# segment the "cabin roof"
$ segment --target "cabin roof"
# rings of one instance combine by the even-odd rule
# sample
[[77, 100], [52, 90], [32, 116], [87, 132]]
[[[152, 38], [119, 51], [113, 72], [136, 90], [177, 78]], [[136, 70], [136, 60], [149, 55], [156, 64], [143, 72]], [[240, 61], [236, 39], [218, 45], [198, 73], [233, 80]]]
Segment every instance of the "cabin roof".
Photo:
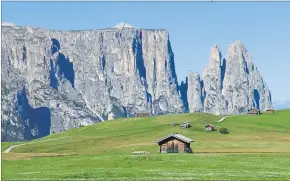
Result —
[[260, 111], [260, 110], [256, 108], [253, 108], [248, 111], [254, 110], [259, 111]]
[[179, 125], [190, 125], [190, 122], [184, 122]]
[[256, 113], [260, 111], [261, 110], [257, 109], [253, 108], [254, 109], [251, 109], [247, 112], [250, 113]]
[[214, 125], [210, 124], [209, 124], [204, 127], [214, 127]]
[[187, 143], [193, 142], [195, 141], [191, 139], [180, 134], [176, 133], [172, 134], [169, 134], [169, 135], [158, 140], [155, 142], [159, 143], [171, 137], [173, 137]]

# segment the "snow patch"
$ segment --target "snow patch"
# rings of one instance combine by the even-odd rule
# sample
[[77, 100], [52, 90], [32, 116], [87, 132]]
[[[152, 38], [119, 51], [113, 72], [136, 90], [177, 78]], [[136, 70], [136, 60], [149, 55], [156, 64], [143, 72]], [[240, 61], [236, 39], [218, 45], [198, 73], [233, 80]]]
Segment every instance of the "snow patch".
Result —
[[1, 22], [1, 26], [16, 26], [14, 23], [8, 22]]
[[126, 28], [137, 28], [139, 27], [135, 27], [129, 24], [122, 22], [120, 23], [119, 23], [112, 28], [116, 28], [119, 29]]

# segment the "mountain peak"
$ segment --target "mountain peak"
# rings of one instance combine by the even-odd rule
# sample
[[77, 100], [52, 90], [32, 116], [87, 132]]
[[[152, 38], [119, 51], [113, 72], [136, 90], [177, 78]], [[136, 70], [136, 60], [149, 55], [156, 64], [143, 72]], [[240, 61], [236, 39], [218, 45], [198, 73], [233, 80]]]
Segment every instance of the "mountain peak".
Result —
[[121, 22], [119, 23], [112, 28], [116, 28], [119, 29], [126, 28], [138, 28], [136, 27], [135, 27], [127, 23]]
[[8, 22], [1, 22], [1, 26], [16, 26], [14, 23]]
[[244, 50], [245, 48], [244, 44], [239, 40], [237, 40], [233, 42], [230, 46], [232, 47], [236, 47], [240, 49]]
[[215, 44], [211, 49], [210, 55], [210, 59], [209, 62], [211, 63], [215, 63], [212, 65], [216, 65], [216, 63], [220, 64], [221, 62], [221, 53], [217, 44]]
[[237, 40], [238, 41], [234, 41], [233, 43], [229, 45], [228, 50], [228, 54], [231, 55], [234, 53], [245, 54], [248, 56], [247, 51], [247, 50], [244, 45], [241, 41]]

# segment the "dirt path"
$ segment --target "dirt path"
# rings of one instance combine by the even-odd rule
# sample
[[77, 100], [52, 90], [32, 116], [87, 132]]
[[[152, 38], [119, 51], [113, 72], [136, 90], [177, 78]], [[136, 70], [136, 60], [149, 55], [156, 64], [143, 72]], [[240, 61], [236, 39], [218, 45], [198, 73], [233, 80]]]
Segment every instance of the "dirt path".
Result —
[[236, 115], [231, 115], [222, 117], [222, 118], [215, 122], [223, 122], [226, 118], [230, 117], [244, 115], [242, 114], [234, 114]]
[[221, 118], [221, 119], [217, 121], [215, 122], [220, 122], [224, 121], [227, 117], [232, 117], [230, 116], [225, 116]]
[[66, 137], [62, 137], [58, 138], [55, 138], [43, 140], [35, 142], [21, 144], [13, 145], [8, 147], [3, 153], [8, 153], [14, 149], [14, 148], [25, 145], [37, 143], [48, 141], [54, 140], [57, 139], [64, 138]]

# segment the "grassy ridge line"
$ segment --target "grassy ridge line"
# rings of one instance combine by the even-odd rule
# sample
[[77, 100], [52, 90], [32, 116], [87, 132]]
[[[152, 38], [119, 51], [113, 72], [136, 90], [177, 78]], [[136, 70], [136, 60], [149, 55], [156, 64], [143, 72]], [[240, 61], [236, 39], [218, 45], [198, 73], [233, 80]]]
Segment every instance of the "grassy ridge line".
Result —
[[[22, 146], [13, 150], [13, 152], [26, 153], [34, 152], [39, 153], [52, 153], [109, 154], [129, 154], [133, 151], [140, 150], [146, 150], [154, 153], [158, 152], [158, 146], [154, 141], [171, 133], [180, 133], [196, 140], [192, 145], [193, 151], [199, 152], [286, 152], [290, 149], [290, 145], [286, 143], [290, 141], [289, 131], [290, 127], [289, 121], [290, 113], [289, 109], [284, 111], [278, 111], [274, 114], [265, 114], [258, 116], [254, 116], [240, 115], [226, 118], [226, 121], [215, 123], [222, 117], [201, 113], [174, 115], [168, 115], [155, 117], [137, 118], [125, 118], [118, 120], [102, 122], [93, 125], [67, 131], [46, 137], [45, 139], [64, 137], [68, 137], [64, 139]], [[218, 132], [205, 132], [204, 126], [210, 122], [218, 127], [227, 127], [231, 133], [227, 135], [223, 135]], [[180, 129], [179, 126], [171, 126], [172, 123], [180, 123], [188, 120], [192, 123], [192, 127], [188, 129]]]
[[[196, 122], [203, 126], [195, 127], [192, 130], [204, 131], [204, 124], [211, 123], [219, 119], [222, 116], [217, 116], [201, 113], [195, 113], [193, 114], [169, 115], [155, 117], [135, 118], [130, 118], [104, 122], [84, 127], [78, 129], [74, 129], [57, 134], [46, 137], [46, 139], [66, 136], [66, 139], [56, 140], [53, 142], [41, 143], [22, 146], [13, 150], [16, 152], [39, 152], [50, 153], [54, 152], [59, 153], [71, 152], [78, 153], [85, 153], [96, 152], [100, 153], [101, 151], [108, 152], [111, 150], [124, 150], [128, 147], [132, 146], [143, 147], [149, 146], [151, 150], [156, 150], [156, 144], [154, 141], [164, 136], [164, 133], [168, 134], [176, 132], [188, 132], [188, 130], [181, 130], [178, 126], [174, 127], [169, 125], [173, 123], [180, 123], [186, 121]], [[142, 145], [132, 145], [135, 141], [133, 140], [138, 140]]]

